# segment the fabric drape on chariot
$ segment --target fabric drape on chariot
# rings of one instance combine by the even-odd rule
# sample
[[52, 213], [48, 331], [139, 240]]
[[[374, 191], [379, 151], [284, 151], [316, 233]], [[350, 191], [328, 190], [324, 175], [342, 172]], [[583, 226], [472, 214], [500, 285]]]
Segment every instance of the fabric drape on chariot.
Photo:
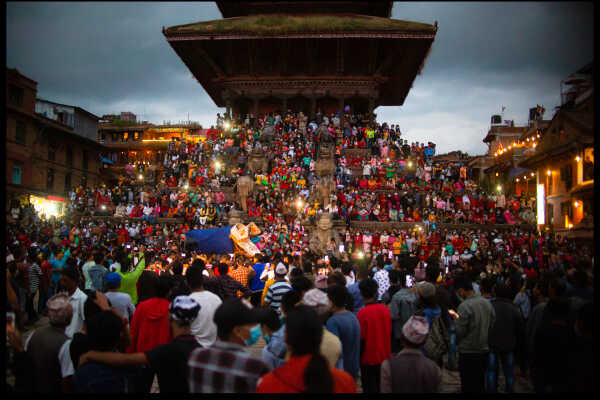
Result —
[[241, 224], [237, 224], [216, 229], [206, 229], [192, 230], [186, 233], [186, 241], [195, 243], [197, 251], [204, 254], [225, 254], [238, 253], [251, 257], [260, 252], [256, 246], [250, 240], [250, 235], [254, 236], [260, 233], [260, 228], [259, 230], [253, 222], [247, 226]]

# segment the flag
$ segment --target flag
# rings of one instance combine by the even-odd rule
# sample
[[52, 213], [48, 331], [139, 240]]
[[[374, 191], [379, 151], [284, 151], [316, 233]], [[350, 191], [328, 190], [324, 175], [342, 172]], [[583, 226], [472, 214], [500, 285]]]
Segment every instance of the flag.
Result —
[[505, 110], [505, 108], [503, 105], [502, 108], [502, 114]]

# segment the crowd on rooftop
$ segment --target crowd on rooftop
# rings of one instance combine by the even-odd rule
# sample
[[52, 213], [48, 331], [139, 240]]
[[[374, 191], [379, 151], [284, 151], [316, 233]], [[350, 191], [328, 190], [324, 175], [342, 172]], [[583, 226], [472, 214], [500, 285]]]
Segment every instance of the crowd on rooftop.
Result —
[[[7, 304], [12, 320], [7, 322], [9, 366], [15, 378], [10, 388], [22, 392], [151, 392], [155, 377], [161, 392], [271, 392], [387, 392], [439, 392], [443, 369], [459, 370], [462, 392], [497, 392], [501, 365], [505, 392], [515, 391], [515, 371], [532, 381], [536, 392], [593, 391], [593, 250], [547, 231], [539, 233], [521, 225], [531, 200], [484, 192], [476, 185], [466, 164], [435, 164], [435, 145], [406, 144], [398, 127], [375, 123], [370, 117], [347, 115], [342, 126], [339, 116], [318, 113], [315, 120], [291, 112], [230, 121], [220, 117], [205, 143], [171, 143], [161, 167], [134, 165], [117, 187], [77, 188], [70, 194], [67, 216], [46, 218], [29, 206], [14, 205], [7, 214]], [[231, 186], [237, 176], [247, 174], [247, 162], [266, 124], [274, 127], [275, 134], [265, 153], [269, 164], [266, 172], [254, 175], [256, 191], [247, 201], [248, 217], [262, 219], [262, 232], [251, 239], [262, 253], [250, 259], [236, 254], [202, 254], [185, 242], [186, 231], [225, 226], [230, 209], [241, 209], [239, 202], [226, 201], [223, 186]], [[385, 230], [354, 227], [348, 223], [339, 228], [340, 247], [328, 246], [327, 256], [310, 251], [308, 222], [320, 212], [331, 212], [344, 221], [422, 221], [425, 229], [388, 226]], [[336, 142], [335, 190], [327, 207], [311, 196], [318, 182], [314, 167], [320, 144], [314, 132], [323, 122]], [[511, 228], [472, 225], [446, 228], [443, 223], [510, 224]], [[370, 151], [360, 159], [347, 156], [347, 149], [364, 147]], [[50, 324], [25, 334], [44, 315]], [[354, 177], [350, 169], [359, 168], [362, 175]], [[158, 221], [166, 216], [183, 221]], [[98, 221], [97, 214], [114, 217]]]

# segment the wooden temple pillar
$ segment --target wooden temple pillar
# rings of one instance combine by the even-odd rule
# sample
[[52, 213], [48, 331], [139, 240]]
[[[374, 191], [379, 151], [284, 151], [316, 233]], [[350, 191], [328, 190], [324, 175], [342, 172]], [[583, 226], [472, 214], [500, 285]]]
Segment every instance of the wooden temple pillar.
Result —
[[317, 100], [315, 95], [311, 95], [313, 96], [310, 96], [310, 120], [314, 120], [316, 116], [316, 106]]
[[344, 130], [344, 119], [345, 121], [344, 114], [344, 101], [345, 101], [344, 97], [340, 97], [339, 100], [340, 118], [340, 126], [343, 136]]

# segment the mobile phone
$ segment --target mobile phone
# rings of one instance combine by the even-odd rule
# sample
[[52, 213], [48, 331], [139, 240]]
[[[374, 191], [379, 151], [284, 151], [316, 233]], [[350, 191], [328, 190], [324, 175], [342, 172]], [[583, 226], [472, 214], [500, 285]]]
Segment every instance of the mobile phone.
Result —
[[406, 286], [410, 288], [413, 287], [414, 283], [414, 279], [413, 276], [409, 275], [407, 275], [406, 278]]
[[329, 262], [329, 258], [328, 255], [325, 255], [324, 258], [325, 262]]
[[186, 253], [181, 253], [181, 256], [185, 258], [186, 257]]
[[130, 249], [131, 247], [130, 243], [129, 245], [128, 243], [126, 246], [127, 249]]

